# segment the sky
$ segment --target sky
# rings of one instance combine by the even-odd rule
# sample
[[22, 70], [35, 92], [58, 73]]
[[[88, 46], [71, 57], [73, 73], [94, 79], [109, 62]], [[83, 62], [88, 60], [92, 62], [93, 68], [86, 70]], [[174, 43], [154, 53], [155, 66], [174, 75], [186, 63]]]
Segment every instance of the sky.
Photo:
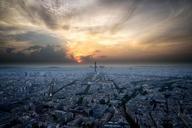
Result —
[[188, 63], [192, 62], [192, 0], [0, 0], [0, 63], [78, 63], [82, 64], [91, 63], [95, 61], [103, 63], [143, 63], [147, 62], [162, 63], [167, 62], [176, 63], [181, 62]]

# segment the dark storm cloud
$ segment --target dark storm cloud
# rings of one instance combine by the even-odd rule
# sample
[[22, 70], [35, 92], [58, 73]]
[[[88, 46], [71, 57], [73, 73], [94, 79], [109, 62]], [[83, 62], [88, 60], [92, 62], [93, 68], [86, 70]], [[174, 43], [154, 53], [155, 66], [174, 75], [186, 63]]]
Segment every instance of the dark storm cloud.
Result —
[[[33, 45], [51, 45], [60, 44], [61, 42], [61, 40], [53, 34], [44, 30], [37, 30], [32, 27], [20, 26], [21, 25], [7, 24], [1, 24], [1, 20], [2, 22], [2, 23], [6, 21], [5, 19], [0, 19], [0, 47], [1, 47], [9, 43], [15, 43], [16, 46], [17, 42], [22, 42], [31, 43]], [[12, 17], [8, 15], [7, 17], [11, 17], [10, 18]], [[18, 22], [17, 20], [16, 23]], [[20, 22], [22, 22], [21, 20]], [[63, 40], [62, 42], [64, 42]], [[35, 16], [35, 13], [34, 14]]]
[[[49, 11], [39, 3], [40, 0], [35, 1], [31, 0], [26, 1], [24, 0], [9, 0], [11, 1], [2, 0], [0, 3], [0, 63], [13, 62], [13, 63], [22, 62], [31, 62], [29, 63], [38, 62], [71, 62], [73, 61], [67, 58], [66, 51], [63, 47], [66, 44], [62, 44], [62, 48], [60, 43], [65, 43], [62, 39], [62, 41], [52, 33], [39, 29], [37, 27], [39, 23], [44, 23], [48, 28], [55, 29], [57, 26], [57, 21], [53, 14], [49, 13]], [[30, 25], [37, 25], [36, 28]], [[29, 23], [30, 27], [25, 25]], [[17, 18], [21, 19], [19, 22]]]
[[38, 43], [41, 44], [51, 44], [49, 45], [54, 44], [59, 44], [60, 42], [58, 38], [52, 36], [45, 33], [31, 32], [26, 32], [28, 33], [20, 34], [14, 36], [17, 41], [27, 41], [38, 44]]
[[[110, 33], [106, 36], [106, 40], [111, 37], [111, 41], [115, 44], [113, 36], [129, 33], [127, 37], [136, 42], [144, 47], [157, 47], [164, 46], [165, 49], [171, 47], [172, 47], [172, 51], [167, 51], [170, 53], [164, 54], [155, 53], [149, 57], [137, 58], [132, 58], [128, 55], [119, 56], [110, 60], [107, 57], [111, 55], [106, 55], [105, 59], [109, 62], [120, 60], [125, 62], [130, 61], [146, 61], [144, 60], [153, 61], [172, 61], [184, 61], [191, 60], [192, 52], [190, 52], [192, 39], [192, 0], [94, 0], [94, 4], [84, 6], [84, 0], [81, 1], [79, 6], [75, 5], [78, 0], [70, 1], [69, 7], [76, 7], [74, 8], [70, 8], [65, 14], [63, 13], [58, 14], [59, 10], [62, 5], [56, 5], [55, 3], [53, 8], [47, 6], [48, 1], [52, 3], [57, 2], [49, 0], [0, 0], [0, 58], [1, 62], [17, 62], [39, 62], [37, 61], [44, 62], [57, 61], [68, 62], [72, 61], [66, 57], [66, 50], [60, 49], [57, 45], [63, 43], [62, 46], [67, 43], [63, 40], [68, 37], [64, 34], [70, 35], [67, 31], [71, 32], [71, 36], [76, 33], [86, 33], [92, 36], [100, 34]], [[81, 60], [85, 62], [93, 61], [95, 55], [89, 55], [90, 53], [87, 55], [81, 56]], [[28, 47], [24, 46], [21, 50], [15, 47], [20, 42], [27, 43]], [[116, 17], [109, 20], [105, 24], [105, 17], [110, 17], [108, 13], [111, 13], [111, 17]], [[101, 52], [95, 53], [103, 56], [101, 48]], [[131, 42], [128, 39], [121, 42]], [[78, 43], [78, 38], [73, 41]], [[57, 30], [62, 31], [59, 35]], [[58, 36], [58, 35], [61, 36], [62, 42]], [[138, 55], [143, 53], [137, 52]], [[57, 37], [53, 33], [58, 34]], [[99, 19], [94, 20], [95, 17]]]
[[[53, 62], [71, 63], [74, 61], [70, 59], [69, 59], [65, 53], [64, 54], [63, 49], [58, 46], [48, 45], [46, 46], [33, 46], [23, 50], [24, 51], [17, 52], [13, 52], [15, 49], [12, 48], [0, 49], [0, 63], [32, 63], [55, 63]], [[29, 54], [24, 54], [27, 52], [32, 52]]]
[[93, 62], [94, 59], [92, 55], [87, 55], [89, 56], [82, 56], [80, 57], [83, 62], [88, 63]]
[[61, 41], [59, 39], [48, 33], [41, 33], [33, 31], [29, 31], [22, 33], [9, 34], [10, 31], [11, 33], [11, 30], [7, 30], [7, 34], [5, 31], [1, 32], [0, 33], [0, 46], [4, 44], [5, 45], [6, 43], [13, 42], [22, 42], [22, 41], [30, 43], [33, 45], [47, 45], [60, 44]]
[[5, 53], [10, 54], [14, 51], [14, 48], [6, 48], [5, 51], [6, 49]]
[[19, 28], [15, 26], [6, 26], [0, 25], [0, 32], [3, 33], [9, 32], [15, 30], [19, 30]]

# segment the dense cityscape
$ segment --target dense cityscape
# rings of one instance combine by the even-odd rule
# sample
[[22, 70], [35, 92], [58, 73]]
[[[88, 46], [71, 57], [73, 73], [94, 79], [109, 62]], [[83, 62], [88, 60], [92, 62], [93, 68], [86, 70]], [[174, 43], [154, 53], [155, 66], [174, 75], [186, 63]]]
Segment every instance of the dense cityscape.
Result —
[[35, 67], [15, 67], [1, 68], [0, 73], [0, 127], [5, 128], [18, 128], [22, 127], [31, 128], [79, 128], [159, 128], [190, 128], [192, 125], [192, 88], [192, 73], [190, 68], [183, 68], [164, 66], [134, 66], [122, 67], [98, 66], [95, 70], [93, 66], [85, 66], [81, 67], [43, 67], [39, 68]]

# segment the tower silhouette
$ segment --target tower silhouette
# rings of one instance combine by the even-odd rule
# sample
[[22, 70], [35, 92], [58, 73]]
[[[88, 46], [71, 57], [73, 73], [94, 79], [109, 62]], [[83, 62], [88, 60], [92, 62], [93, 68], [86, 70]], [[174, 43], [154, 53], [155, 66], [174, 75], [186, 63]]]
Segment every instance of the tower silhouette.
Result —
[[94, 69], [96, 73], [97, 71], [97, 64], [95, 60]]

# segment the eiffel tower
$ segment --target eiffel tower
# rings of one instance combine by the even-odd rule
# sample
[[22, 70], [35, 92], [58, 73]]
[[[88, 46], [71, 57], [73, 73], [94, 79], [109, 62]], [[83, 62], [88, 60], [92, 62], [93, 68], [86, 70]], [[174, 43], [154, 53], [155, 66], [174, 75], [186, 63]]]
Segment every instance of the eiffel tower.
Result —
[[95, 74], [97, 71], [97, 64], [95, 60], [94, 68]]

